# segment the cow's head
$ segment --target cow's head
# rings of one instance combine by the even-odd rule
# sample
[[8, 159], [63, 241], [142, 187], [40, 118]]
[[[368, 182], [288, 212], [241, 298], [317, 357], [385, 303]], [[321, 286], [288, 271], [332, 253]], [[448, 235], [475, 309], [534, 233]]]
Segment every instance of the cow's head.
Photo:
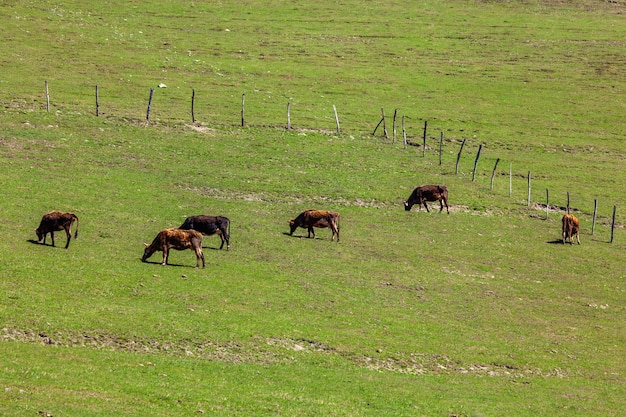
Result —
[[45, 235], [46, 234], [42, 233], [40, 229], [38, 228], [34, 230], [38, 238], [38, 243], [42, 243], [44, 239]]
[[142, 262], [145, 262], [155, 251], [149, 244], [145, 243], [144, 242], [145, 247], [144, 254], [142, 258]]
[[298, 227], [295, 222], [296, 221], [292, 219], [289, 221], [290, 229], [290, 235], [292, 235], [297, 228]]
[[407, 201], [405, 201], [404, 204], [405, 211], [410, 211], [412, 207], [413, 204], [412, 204]]

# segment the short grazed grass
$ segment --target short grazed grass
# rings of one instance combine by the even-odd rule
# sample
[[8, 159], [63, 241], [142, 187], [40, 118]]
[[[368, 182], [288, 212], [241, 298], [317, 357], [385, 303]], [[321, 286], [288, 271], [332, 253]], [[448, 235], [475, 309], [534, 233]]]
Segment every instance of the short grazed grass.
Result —
[[[624, 236], [623, 57], [623, 4], [588, 2], [440, 2], [360, 4], [298, 3], [239, 4], [185, 3], [99, 4], [77, 1], [62, 4], [24, 2], [0, 13], [7, 39], [0, 47], [4, 71], [0, 78], [0, 183], [4, 202], [1, 216], [0, 391], [0, 415], [103, 415], [425, 415], [617, 416], [624, 407]], [[143, 247], [160, 229], [179, 226], [187, 215], [224, 214], [232, 220], [232, 249], [220, 251], [216, 236], [204, 239], [207, 268], [197, 270], [190, 251], [171, 253], [169, 267], [160, 267], [160, 253], [142, 264]], [[56, 248], [35, 244], [33, 231], [43, 213], [52, 209], [76, 212], [80, 219], [80, 237], [63, 250], [64, 236], [58, 234]], [[315, 207], [340, 210], [342, 242], [331, 242], [327, 228], [308, 240], [304, 229], [289, 237], [287, 222], [303, 209]], [[451, 215], [403, 210], [402, 204], [415, 185], [444, 182], [450, 190]], [[372, 133], [384, 106], [390, 131], [393, 108], [405, 115], [411, 141], [421, 144], [421, 127], [429, 119], [428, 152]], [[544, 212], [546, 187], [553, 206], [565, 207], [567, 191], [582, 226], [581, 246], [560, 243], [560, 211]], [[168, 87], [157, 89], [150, 124], [144, 121], [148, 90], [162, 82]], [[198, 94], [197, 124], [190, 124], [189, 101], [192, 86]], [[102, 117], [93, 115], [93, 85], [101, 86]], [[51, 83], [52, 113], [45, 113], [43, 78]], [[619, 206], [614, 244], [609, 244], [612, 205]], [[247, 94], [248, 126], [239, 127], [242, 93]], [[286, 103], [291, 102], [293, 130], [284, 130]], [[342, 134], [334, 133], [333, 103], [342, 118]], [[471, 179], [475, 155], [480, 143], [484, 145], [475, 180]], [[593, 200], [599, 199], [599, 219], [591, 236]], [[532, 205], [527, 207], [527, 172], [532, 172]], [[442, 165], [436, 153], [441, 130], [445, 135]], [[463, 138], [468, 140], [455, 175], [456, 154]], [[501, 159], [492, 191], [489, 178], [497, 157]], [[513, 167], [513, 195], [509, 197], [509, 165]]]

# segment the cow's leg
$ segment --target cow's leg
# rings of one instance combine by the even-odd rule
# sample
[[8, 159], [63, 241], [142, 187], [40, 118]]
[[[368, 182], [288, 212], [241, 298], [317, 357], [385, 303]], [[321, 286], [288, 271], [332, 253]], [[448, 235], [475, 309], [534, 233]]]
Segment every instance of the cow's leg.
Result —
[[427, 212], [429, 212], [429, 209], [427, 204], [427, 200], [424, 199], [422, 202]]
[[337, 236], [337, 242], [339, 242], [339, 229], [335, 222], [331, 222], [331, 227], [332, 233], [331, 240], [332, 242], [335, 235], [336, 234]]
[[580, 245], [579, 232], [576, 232], [577, 243]]
[[200, 258], [202, 261], [202, 267], [205, 268], [205, 260], [204, 255], [202, 251], [200, 246], [195, 249], [197, 260], [196, 268], [200, 267], [199, 266]]
[[[50, 232], [52, 243], [53, 248], [55, 245], [54, 236], [54, 232], [52, 232], [54, 231]], [[45, 244], [45, 240], [44, 238], [44, 242]]]
[[67, 241], [65, 247], [66, 250], [69, 246], [71, 238], [71, 230], [70, 228], [66, 228], [65, 231], [66, 231]]
[[308, 238], [311, 238], [311, 233], [313, 236], [314, 239], [315, 237], [315, 232], [313, 227], [311, 226], [309, 226], [308, 229]]
[[444, 206], [444, 202], [447, 210], [448, 215], [449, 214], [449, 210], [447, 202], [445, 198], [441, 198], [440, 200], [439, 198], [440, 206], [440, 214], [442, 211]]
[[167, 265], [168, 252], [168, 248], [166, 244], [163, 249], [163, 258], [162, 265]]

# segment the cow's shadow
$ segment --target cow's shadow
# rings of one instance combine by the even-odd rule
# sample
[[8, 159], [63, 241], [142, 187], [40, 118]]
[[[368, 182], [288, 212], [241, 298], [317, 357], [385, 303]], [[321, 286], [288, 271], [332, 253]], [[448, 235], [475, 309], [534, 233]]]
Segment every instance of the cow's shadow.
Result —
[[205, 249], [207, 249], [217, 251], [221, 250], [220, 249], [218, 245], [218, 247], [208, 246], [202, 246], [203, 251]]
[[287, 236], [291, 238], [304, 239], [318, 239], [318, 237], [310, 237], [310, 238], [305, 235], [300, 235], [290, 234], [287, 232], [283, 232], [283, 235]]
[[550, 241], [546, 242], [549, 244], [558, 244], [563, 245], [563, 243], [562, 239], [558, 239]]
[[[191, 266], [187, 264], [172, 263], [168, 261], [167, 265], [162, 265], [162, 261], [157, 261], [145, 260], [147, 261], [142, 261], [143, 263], [161, 266], [166, 267], [190, 268], [191, 268], [195, 269], [196, 267], [195, 266]], [[141, 258], [138, 259], [141, 260]]]
[[38, 241], [33, 239], [29, 239], [26, 241], [32, 244], [54, 248], [65, 248], [65, 243], [62, 244], [64, 245], [57, 245], [53, 246], [51, 242], [49, 243], [41, 243]]

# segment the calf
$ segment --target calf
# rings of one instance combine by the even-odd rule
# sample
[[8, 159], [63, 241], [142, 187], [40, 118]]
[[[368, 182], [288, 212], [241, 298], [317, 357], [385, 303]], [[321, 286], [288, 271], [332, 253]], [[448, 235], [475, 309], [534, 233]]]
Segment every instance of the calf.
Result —
[[227, 250], [229, 249], [230, 227], [230, 222], [228, 218], [221, 216], [215, 216], [199, 215], [197, 216], [193, 216], [187, 217], [183, 224], [178, 228], [185, 230], [195, 230], [205, 235], [210, 236], [217, 233], [220, 237], [222, 242], [220, 248], [221, 250], [226, 242]]
[[442, 212], [444, 204], [449, 215], [448, 198], [448, 188], [444, 185], [424, 185], [414, 189], [408, 200], [404, 202], [405, 211], [410, 211], [414, 204], [418, 204], [419, 210], [421, 210], [421, 204], [425, 207], [426, 211], [429, 212], [427, 201], [440, 201], [440, 213]]
[[162, 265], [167, 265], [168, 255], [170, 249], [180, 250], [191, 249], [195, 251], [197, 259], [196, 268], [198, 268], [200, 260], [202, 260], [202, 266], [205, 267], [205, 259], [202, 250], [202, 235], [200, 232], [193, 230], [166, 229], [159, 232], [151, 244], [146, 246], [142, 260], [144, 263], [155, 251], [163, 251], [163, 257]]
[[579, 235], [580, 229], [579, 220], [574, 216], [570, 214], [565, 214], [562, 219], [562, 231], [563, 243], [564, 245], [569, 237], [570, 244], [573, 244], [573, 237], [576, 236], [578, 245], [580, 242]]
[[79, 221], [77, 216], [72, 213], [62, 213], [57, 211], [53, 211], [43, 215], [39, 227], [35, 231], [38, 238], [38, 243], [42, 243], [45, 244], [47, 234], [50, 233], [52, 241], [52, 246], [55, 246], [54, 233], [56, 231], [65, 230], [67, 238], [67, 241], [65, 246], [66, 250], [69, 246], [72, 234], [71, 229], [73, 223], [75, 220], [77, 224], [74, 237], [76, 239], [78, 236]]
[[337, 242], [339, 242], [339, 213], [325, 210], [305, 210], [294, 219], [289, 221], [290, 227], [290, 235], [292, 235], [297, 228], [300, 227], [308, 229], [308, 237], [310, 238], [312, 233], [314, 239], [315, 237], [314, 227], [321, 228], [330, 227], [332, 231], [331, 242], [334, 238], [335, 234], [337, 235]]

